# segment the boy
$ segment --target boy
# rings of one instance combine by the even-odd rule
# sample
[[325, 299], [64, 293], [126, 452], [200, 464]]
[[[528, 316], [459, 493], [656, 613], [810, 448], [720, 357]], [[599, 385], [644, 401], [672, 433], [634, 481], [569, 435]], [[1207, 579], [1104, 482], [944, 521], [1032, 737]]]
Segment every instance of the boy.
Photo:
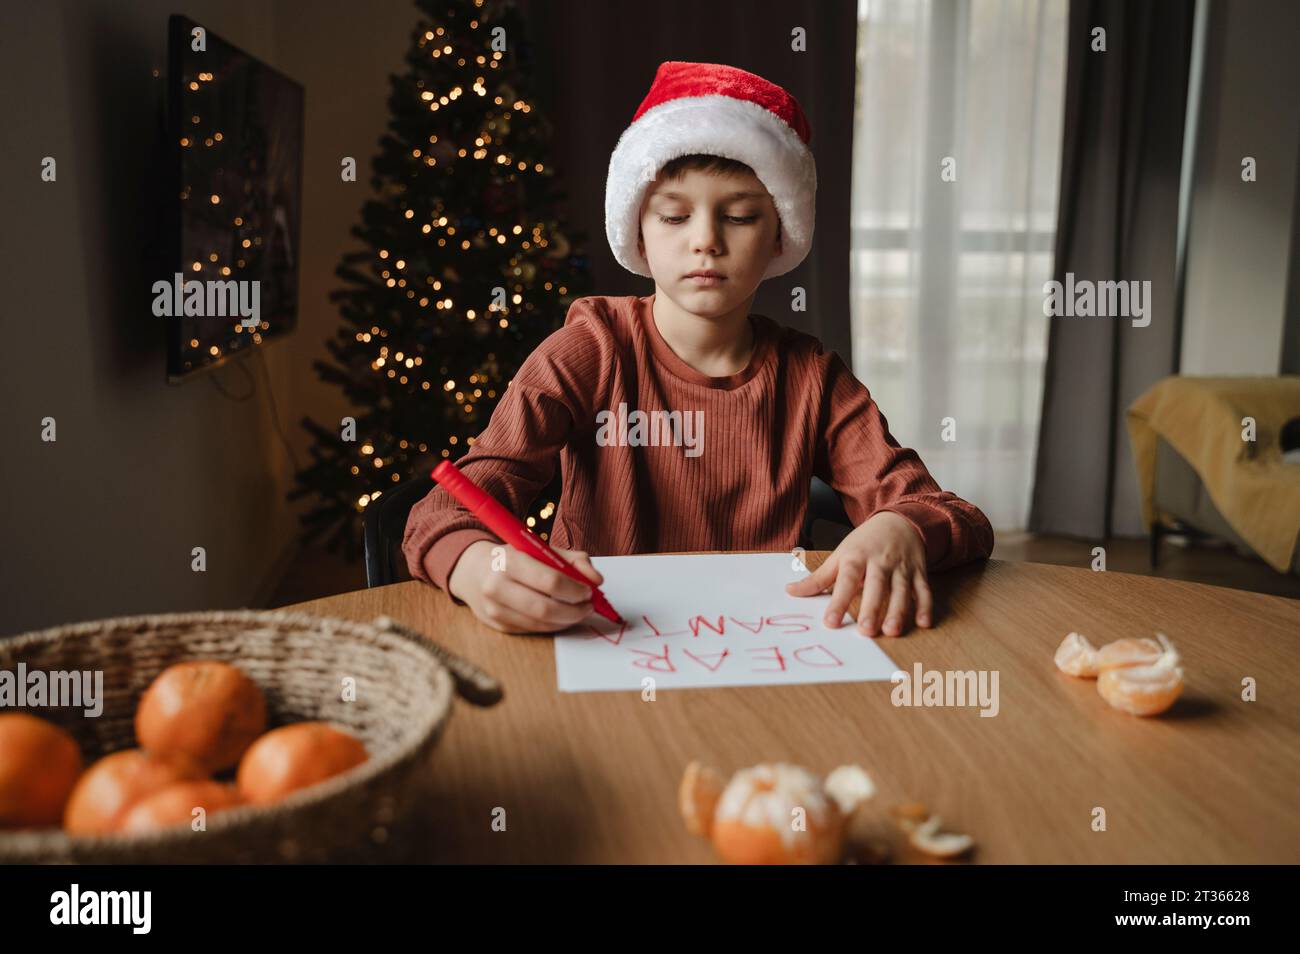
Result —
[[[572, 302], [564, 326], [541, 343], [517, 372], [486, 428], [456, 466], [516, 514], [524, 513], [561, 463], [563, 487], [550, 542], [596, 584], [603, 580], [587, 555], [702, 550], [789, 550], [797, 545], [814, 474], [836, 488], [855, 527], [820, 569], [786, 587], [790, 595], [809, 596], [833, 590], [825, 621], [836, 628], [855, 594], [863, 594], [858, 624], [864, 634], [902, 635], [912, 620], [929, 628], [934, 610], [926, 573], [987, 557], [993, 548], [993, 530], [978, 508], [939, 488], [914, 451], [899, 446], [866, 388], [815, 338], [748, 311], [760, 282], [798, 266], [811, 245], [816, 178], [807, 121], [793, 96], [749, 72], [722, 65], [666, 62], [613, 153], [606, 196], [606, 230], [619, 263], [656, 283], [649, 297], [587, 297]], [[496, 560], [498, 540], [445, 491], [437, 486], [410, 512], [403, 547], [412, 575], [443, 588], [490, 626], [511, 633], [556, 632], [591, 614], [590, 589], [514, 550]]]

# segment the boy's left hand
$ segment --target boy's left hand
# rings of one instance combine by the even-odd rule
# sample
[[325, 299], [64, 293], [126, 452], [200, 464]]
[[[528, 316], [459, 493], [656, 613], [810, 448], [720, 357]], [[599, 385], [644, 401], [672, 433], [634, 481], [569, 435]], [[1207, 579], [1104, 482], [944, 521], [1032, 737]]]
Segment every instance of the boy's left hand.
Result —
[[787, 584], [787, 592], [796, 596], [816, 596], [833, 585], [832, 597], [825, 618], [827, 626], [838, 628], [853, 597], [861, 592], [862, 598], [858, 620], [859, 630], [868, 635], [876, 635], [882, 614], [884, 618], [883, 635], [900, 636], [915, 615], [917, 625], [928, 628], [931, 624], [932, 596], [927, 581], [925, 548], [917, 531], [905, 517], [890, 511], [880, 511], [850, 533], [819, 568], [804, 579]]

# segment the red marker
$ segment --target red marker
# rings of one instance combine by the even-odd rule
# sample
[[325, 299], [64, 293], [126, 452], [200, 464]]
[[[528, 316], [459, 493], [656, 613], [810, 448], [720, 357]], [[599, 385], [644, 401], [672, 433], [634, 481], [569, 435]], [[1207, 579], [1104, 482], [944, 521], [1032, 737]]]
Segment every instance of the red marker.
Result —
[[528, 529], [515, 515], [475, 484], [449, 461], [443, 460], [435, 468], [430, 475], [495, 533], [514, 548], [563, 573], [567, 576], [592, 588], [592, 608], [602, 616], [617, 624], [624, 622], [595, 584]]

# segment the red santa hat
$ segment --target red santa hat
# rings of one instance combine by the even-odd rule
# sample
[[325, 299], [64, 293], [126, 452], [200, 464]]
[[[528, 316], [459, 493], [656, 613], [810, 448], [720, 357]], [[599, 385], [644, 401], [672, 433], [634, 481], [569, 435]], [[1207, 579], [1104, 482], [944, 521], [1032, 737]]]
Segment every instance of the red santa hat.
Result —
[[781, 223], [782, 252], [768, 266], [763, 278], [778, 276], [796, 267], [807, 255], [813, 238], [816, 183], [815, 161], [810, 146], [811, 128], [797, 100], [782, 88], [746, 70], [719, 64], [670, 61], [660, 64], [649, 91], [612, 153], [608, 174], [605, 206], [607, 237], [618, 263], [636, 274], [651, 278], [648, 262], [638, 249], [640, 209], [647, 191], [665, 162], [694, 153], [716, 155], [746, 163], [773, 197]]

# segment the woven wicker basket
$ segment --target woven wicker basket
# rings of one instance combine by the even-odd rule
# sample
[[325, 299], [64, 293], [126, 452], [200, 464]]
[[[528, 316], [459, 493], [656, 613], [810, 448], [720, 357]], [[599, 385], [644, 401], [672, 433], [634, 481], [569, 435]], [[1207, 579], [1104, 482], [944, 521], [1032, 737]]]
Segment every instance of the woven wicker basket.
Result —
[[[88, 718], [81, 708], [40, 708], [28, 710], [68, 730], [79, 743], [86, 764], [112, 751], [135, 746], [134, 713], [141, 694], [165, 667], [184, 660], [205, 659], [234, 663], [256, 682], [266, 696], [269, 727], [305, 720], [327, 721], [344, 727], [361, 739], [371, 756], [365, 764], [268, 806], [237, 808], [211, 815], [203, 832], [184, 826], [142, 836], [71, 837], [58, 830], [0, 832], [0, 863], [59, 862], [90, 863], [263, 863], [392, 860], [395, 852], [395, 830], [407, 812], [433, 749], [449, 717], [454, 690], [452, 677], [426, 643], [364, 624], [297, 613], [240, 610], [124, 617], [63, 626], [0, 640], [0, 669], [14, 670], [20, 661], [30, 670], [103, 670], [102, 713]], [[354, 679], [355, 700], [344, 701], [344, 679]]]

